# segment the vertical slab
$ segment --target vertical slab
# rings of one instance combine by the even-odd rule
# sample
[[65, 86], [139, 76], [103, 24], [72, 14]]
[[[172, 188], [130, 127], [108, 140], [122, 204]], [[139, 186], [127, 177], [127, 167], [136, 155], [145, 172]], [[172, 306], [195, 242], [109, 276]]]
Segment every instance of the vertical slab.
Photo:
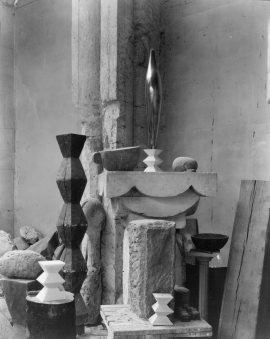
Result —
[[154, 313], [152, 306], [155, 302], [153, 293], [169, 293], [173, 296], [174, 284], [175, 246], [175, 223], [164, 220], [149, 220], [138, 220], [130, 222], [128, 226], [130, 259], [129, 262], [129, 289], [131, 309], [140, 317], [147, 319]]
[[102, 136], [104, 149], [131, 146], [133, 143], [133, 0], [101, 0], [101, 29], [100, 52], [100, 91], [102, 110]]
[[97, 197], [97, 182], [99, 170], [99, 166], [94, 163], [92, 159], [93, 153], [102, 150], [102, 129], [100, 109], [100, 1], [92, 0], [72, 0], [72, 98], [77, 112], [81, 119], [82, 129], [82, 134], [88, 135], [82, 154], [81, 160], [88, 180], [84, 194], [86, 196]]
[[270, 332], [269, 311], [270, 299], [269, 276], [270, 271], [269, 264], [269, 242], [270, 232], [269, 219], [270, 197], [270, 182], [262, 181], [252, 181], [246, 180], [241, 182], [240, 194], [236, 212], [230, 250], [227, 275], [221, 312], [218, 338], [222, 339], [229, 338], [267, 338]]

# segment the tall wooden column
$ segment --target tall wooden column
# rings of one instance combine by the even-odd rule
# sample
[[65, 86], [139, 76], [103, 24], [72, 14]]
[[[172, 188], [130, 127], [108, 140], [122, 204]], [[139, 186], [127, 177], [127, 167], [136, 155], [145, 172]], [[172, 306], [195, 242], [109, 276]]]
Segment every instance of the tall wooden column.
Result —
[[87, 221], [81, 206], [80, 201], [86, 185], [87, 180], [81, 163], [79, 158], [86, 139], [84, 135], [70, 134], [56, 136], [57, 140], [64, 158], [61, 164], [57, 177], [57, 184], [64, 201], [64, 204], [57, 223], [57, 230], [65, 246], [63, 253], [59, 259], [65, 262], [63, 270], [63, 276], [65, 280], [64, 288], [68, 291], [74, 293], [76, 314], [77, 334], [84, 332], [84, 324], [87, 320], [88, 316], [88, 312], [81, 295], [80, 290], [87, 273], [87, 266], [80, 249], [81, 243], [87, 228]]

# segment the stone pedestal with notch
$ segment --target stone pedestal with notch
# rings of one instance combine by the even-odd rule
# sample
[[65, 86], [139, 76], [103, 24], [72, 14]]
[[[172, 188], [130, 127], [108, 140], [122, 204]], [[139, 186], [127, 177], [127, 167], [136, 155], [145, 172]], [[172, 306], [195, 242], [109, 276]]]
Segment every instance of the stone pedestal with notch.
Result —
[[[127, 281], [126, 277], [128, 276], [129, 246], [128, 240], [127, 227], [130, 221], [145, 219], [161, 219], [175, 222], [177, 229], [185, 228], [186, 222], [186, 217], [195, 213], [199, 203], [200, 197], [215, 197], [217, 188], [217, 177], [216, 173], [168, 172], [110, 172], [104, 171], [99, 177], [99, 195], [103, 197], [103, 204], [107, 214], [106, 226], [102, 233], [101, 248], [101, 256], [103, 292], [102, 301], [103, 304], [114, 304], [123, 300], [122, 295], [124, 296], [124, 303], [128, 303], [126, 290], [128, 285], [122, 281]], [[178, 250], [176, 256], [176, 265], [181, 265], [181, 256]]]

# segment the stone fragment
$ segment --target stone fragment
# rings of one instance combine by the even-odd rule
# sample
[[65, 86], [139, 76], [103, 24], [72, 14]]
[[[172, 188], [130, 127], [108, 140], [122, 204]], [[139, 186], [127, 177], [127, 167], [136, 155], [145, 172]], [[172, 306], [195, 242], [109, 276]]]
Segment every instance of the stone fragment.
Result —
[[61, 243], [61, 240], [59, 239], [58, 232], [54, 231], [37, 242], [29, 247], [28, 249], [35, 252], [40, 254], [46, 258], [46, 260], [52, 260], [56, 249]]
[[21, 237], [17, 237], [13, 239], [14, 242], [18, 250], [24, 250], [28, 248], [29, 248], [29, 244], [22, 238]]
[[43, 238], [42, 234], [34, 228], [29, 226], [23, 226], [20, 230], [20, 234], [23, 239], [30, 245], [34, 244], [35, 243], [41, 239]]
[[[164, 220], [154, 220], [149, 219], [145, 220], [138, 220], [130, 222], [128, 226], [129, 246], [129, 292], [131, 308], [139, 317], [147, 319], [154, 314], [152, 306], [155, 302], [153, 293], [169, 293], [173, 296], [174, 286], [175, 245], [175, 223]], [[171, 301], [169, 307], [174, 308]]]
[[0, 257], [5, 253], [9, 251], [12, 251], [17, 249], [17, 248], [10, 235], [10, 234], [2, 230], [0, 230]]
[[43, 256], [35, 252], [28, 250], [17, 250], [15, 251], [11, 251], [4, 254], [0, 259], [0, 274], [8, 278], [29, 279], [36, 279], [42, 271], [38, 261], [44, 261], [45, 259]]
[[12, 279], [4, 278], [0, 281], [3, 289], [4, 295], [7, 305], [9, 311], [13, 322], [13, 324], [26, 326], [26, 296], [29, 291], [36, 291], [42, 289], [43, 286], [36, 280], [16, 279]]
[[81, 289], [81, 293], [88, 310], [88, 324], [95, 325], [98, 321], [100, 317], [100, 309], [102, 288], [101, 283], [101, 269], [100, 246], [100, 231], [104, 228], [106, 219], [106, 214], [102, 204], [98, 199], [93, 198], [89, 198], [82, 206], [87, 220], [88, 226], [86, 233], [82, 242], [82, 252], [87, 264], [88, 272]]

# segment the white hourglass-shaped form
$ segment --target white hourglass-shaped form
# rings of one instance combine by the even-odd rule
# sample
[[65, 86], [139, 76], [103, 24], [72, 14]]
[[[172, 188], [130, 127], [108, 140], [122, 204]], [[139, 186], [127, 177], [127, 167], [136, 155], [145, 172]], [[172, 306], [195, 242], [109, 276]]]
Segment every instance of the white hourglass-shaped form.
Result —
[[145, 153], [149, 156], [143, 161], [148, 167], [143, 171], [146, 172], [162, 172], [162, 171], [159, 167], [159, 166], [163, 161], [159, 158], [159, 154], [163, 151], [162, 150], [154, 149], [144, 149]]
[[170, 319], [166, 316], [173, 313], [173, 310], [169, 308], [167, 304], [174, 298], [168, 293], [163, 294], [161, 293], [153, 293], [153, 295], [157, 301], [152, 307], [155, 312], [155, 314], [149, 318], [149, 320], [151, 324], [156, 326], [167, 325], [173, 325], [173, 323], [169, 320]]
[[36, 298], [43, 302], [53, 301], [65, 299], [65, 293], [61, 292], [58, 287], [62, 285], [65, 281], [58, 273], [65, 264], [64, 262], [59, 260], [53, 261], [38, 261], [44, 272], [36, 279], [45, 287], [37, 294]]

